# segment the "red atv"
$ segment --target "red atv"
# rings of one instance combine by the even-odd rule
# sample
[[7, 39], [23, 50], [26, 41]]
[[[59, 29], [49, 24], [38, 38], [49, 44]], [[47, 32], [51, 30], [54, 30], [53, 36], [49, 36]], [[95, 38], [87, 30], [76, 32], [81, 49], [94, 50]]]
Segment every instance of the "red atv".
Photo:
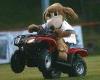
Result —
[[15, 38], [14, 42], [15, 46], [18, 46], [18, 51], [17, 49], [13, 55], [12, 54], [11, 61], [11, 69], [16, 73], [20, 73], [24, 70], [25, 66], [32, 67], [37, 67], [42, 73], [44, 78], [49, 79], [59, 78], [61, 75], [61, 73], [67, 73], [70, 77], [85, 76], [87, 71], [86, 63], [85, 62], [83, 58], [87, 56], [87, 50], [80, 48], [69, 48], [67, 61], [62, 60], [58, 58], [57, 43], [56, 45], [55, 37], [51, 35], [34, 35], [30, 34], [28, 35], [20, 35]]

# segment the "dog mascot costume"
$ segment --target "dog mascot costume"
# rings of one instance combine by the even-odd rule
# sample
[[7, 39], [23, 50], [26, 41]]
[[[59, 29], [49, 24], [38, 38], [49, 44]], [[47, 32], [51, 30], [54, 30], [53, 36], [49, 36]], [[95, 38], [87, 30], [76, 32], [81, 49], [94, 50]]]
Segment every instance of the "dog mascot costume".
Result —
[[[44, 24], [40, 25], [38, 25], [32, 24], [28, 26], [28, 31], [31, 33], [34, 31], [38, 32], [39, 30], [44, 29], [47, 33], [47, 31], [52, 30], [55, 36], [56, 36], [57, 46], [59, 54], [59, 58], [63, 59], [63, 60], [67, 61], [67, 56], [66, 52], [68, 52], [68, 45], [64, 42], [69, 42], [65, 40], [67, 39], [67, 37], [71, 38], [69, 37], [73, 34], [75, 34], [74, 30], [71, 25], [67, 22], [67, 20], [74, 21], [78, 19], [78, 18], [77, 14], [73, 11], [73, 9], [69, 7], [65, 7], [63, 6], [59, 3], [55, 3], [53, 4], [46, 9], [43, 14], [43, 18], [45, 22]], [[71, 39], [69, 40], [74, 40], [71, 42], [76, 43], [75, 40]]]

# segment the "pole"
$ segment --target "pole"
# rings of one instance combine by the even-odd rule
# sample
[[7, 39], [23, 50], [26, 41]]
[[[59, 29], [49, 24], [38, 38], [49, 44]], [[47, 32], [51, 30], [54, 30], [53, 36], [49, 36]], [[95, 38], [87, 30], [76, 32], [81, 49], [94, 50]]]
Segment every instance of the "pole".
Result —
[[41, 0], [41, 4], [42, 10], [43, 13], [45, 9], [49, 6], [49, 2], [51, 1], [48, 0]]

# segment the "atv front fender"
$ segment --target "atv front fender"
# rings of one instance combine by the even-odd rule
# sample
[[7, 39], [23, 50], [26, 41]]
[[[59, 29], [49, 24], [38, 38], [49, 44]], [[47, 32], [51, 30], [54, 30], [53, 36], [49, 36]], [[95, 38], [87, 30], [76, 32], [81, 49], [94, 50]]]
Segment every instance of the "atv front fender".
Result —
[[68, 54], [78, 54], [83, 57], [86, 57], [88, 54], [87, 50], [86, 50], [82, 48], [71, 48], [68, 50]]

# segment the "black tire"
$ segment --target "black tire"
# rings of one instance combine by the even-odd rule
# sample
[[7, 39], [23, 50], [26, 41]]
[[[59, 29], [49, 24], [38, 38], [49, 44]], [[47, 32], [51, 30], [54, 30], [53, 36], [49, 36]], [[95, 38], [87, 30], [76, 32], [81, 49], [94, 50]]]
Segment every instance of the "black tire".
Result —
[[68, 72], [69, 77], [76, 77], [81, 76], [85, 76], [87, 72], [87, 67], [85, 62], [84, 59], [81, 58], [80, 55], [76, 55], [78, 56], [74, 58], [76, 59], [73, 61], [72, 68], [71, 66]]
[[20, 52], [22, 51], [16, 50], [14, 54], [12, 55], [11, 60], [11, 67], [12, 71], [16, 73], [20, 73], [24, 70], [25, 66], [25, 61], [23, 57], [23, 53]]
[[47, 49], [42, 49], [44, 50], [41, 50], [40, 54], [39, 63], [39, 67], [40, 71], [50, 71], [52, 66], [52, 59], [51, 55], [48, 51]]
[[42, 72], [44, 78], [47, 79], [56, 79], [60, 78], [61, 74], [61, 72], [60, 71], [56, 69], [52, 69], [51, 71], [46, 71]]
[[43, 49], [41, 52], [41, 54], [40, 58], [41, 56], [40, 60], [39, 69], [42, 73], [44, 78], [47, 79], [52, 79], [59, 78], [61, 74], [60, 70], [59, 72], [56, 68], [54, 68], [52, 64], [53, 64], [53, 57], [51, 53], [49, 53], [47, 49]]

